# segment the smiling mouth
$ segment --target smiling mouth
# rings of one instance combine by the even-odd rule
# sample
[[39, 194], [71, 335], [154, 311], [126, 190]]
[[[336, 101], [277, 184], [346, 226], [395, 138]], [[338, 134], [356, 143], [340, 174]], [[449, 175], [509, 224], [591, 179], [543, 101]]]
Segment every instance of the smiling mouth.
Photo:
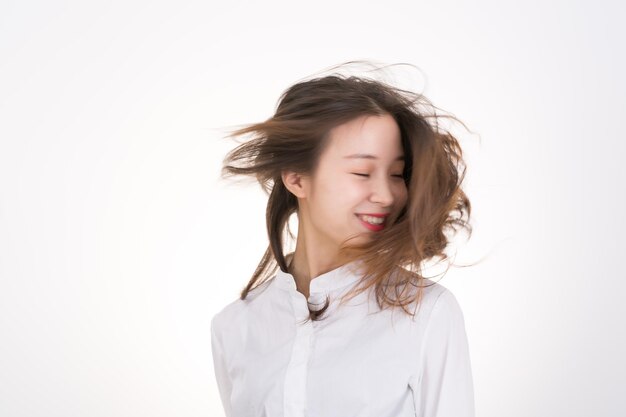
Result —
[[372, 224], [377, 225], [384, 224], [386, 219], [385, 217], [375, 216], [371, 215], [357, 214], [358, 217], [362, 220]]
[[374, 231], [378, 231], [383, 230], [386, 226], [388, 220], [386, 216], [384, 217], [382, 222], [376, 220], [382, 218], [378, 216], [370, 216], [359, 214], [355, 214], [355, 215], [364, 227], [370, 230]]

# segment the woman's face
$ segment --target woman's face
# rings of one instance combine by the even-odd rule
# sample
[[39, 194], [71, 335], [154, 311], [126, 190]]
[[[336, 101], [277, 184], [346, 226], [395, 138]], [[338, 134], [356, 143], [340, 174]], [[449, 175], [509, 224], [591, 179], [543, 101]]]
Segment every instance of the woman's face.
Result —
[[[350, 245], [361, 242], [384, 228], [386, 223], [391, 225], [407, 202], [407, 189], [403, 179], [404, 159], [399, 127], [391, 115], [386, 114], [382, 116], [363, 116], [338, 126], [331, 130], [328, 145], [321, 156], [317, 170], [313, 178], [303, 177], [302, 182], [304, 198], [299, 199], [300, 206], [299, 222], [304, 222], [304, 231], [308, 244], [323, 245], [326, 253], [336, 250], [345, 239], [354, 236], [360, 236], [349, 241]], [[382, 225], [372, 225], [367, 222], [375, 220], [365, 215], [371, 215], [385, 221]]]

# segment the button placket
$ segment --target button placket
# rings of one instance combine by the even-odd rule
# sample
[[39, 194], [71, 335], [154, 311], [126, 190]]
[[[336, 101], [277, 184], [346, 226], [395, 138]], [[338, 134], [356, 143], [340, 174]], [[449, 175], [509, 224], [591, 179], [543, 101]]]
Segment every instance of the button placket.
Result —
[[346, 275], [345, 266], [317, 277], [309, 283], [309, 296], [307, 297], [297, 290], [295, 279], [291, 274], [282, 271], [278, 272], [278, 285], [287, 292], [287, 296], [291, 303], [294, 316], [294, 337], [291, 354], [285, 373], [283, 392], [283, 416], [288, 417], [307, 417], [307, 384], [309, 363], [316, 344], [316, 334], [323, 328], [323, 323], [309, 319], [309, 309], [313, 311], [322, 309], [328, 296], [331, 302], [329, 311], [334, 308], [335, 292], [347, 286], [359, 278], [354, 275]]
[[284, 416], [305, 417], [306, 399], [306, 383], [309, 359], [311, 354], [313, 333], [313, 326], [310, 320], [305, 321], [309, 314], [309, 312], [304, 295], [294, 290], [291, 295], [291, 299], [294, 312], [295, 334], [292, 351], [289, 363], [287, 367], [284, 386]]

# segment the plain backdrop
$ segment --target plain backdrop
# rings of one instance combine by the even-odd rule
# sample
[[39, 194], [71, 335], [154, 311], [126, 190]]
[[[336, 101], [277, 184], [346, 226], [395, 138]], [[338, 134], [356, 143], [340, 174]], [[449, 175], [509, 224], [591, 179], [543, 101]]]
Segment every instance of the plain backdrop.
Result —
[[212, 366], [209, 326], [211, 316], [239, 296], [266, 248], [265, 196], [259, 187], [219, 181], [222, 158], [236, 143], [222, 138], [231, 126], [265, 120], [273, 114], [279, 95], [294, 82], [347, 60], [366, 59], [388, 64], [409, 63], [421, 71], [402, 66], [412, 87], [467, 124], [474, 133], [457, 130], [469, 164], [465, 188], [472, 202], [474, 232], [469, 241], [459, 239], [456, 264], [480, 262], [472, 267], [451, 269], [439, 282], [453, 292], [463, 307], [473, 366], [477, 417], [571, 416], [626, 416], [625, 275], [623, 271], [625, 112], [624, 6], [618, 1], [388, 1], [384, 2], [202, 1], [0, 1], [0, 416], [40, 416], [223, 416]]

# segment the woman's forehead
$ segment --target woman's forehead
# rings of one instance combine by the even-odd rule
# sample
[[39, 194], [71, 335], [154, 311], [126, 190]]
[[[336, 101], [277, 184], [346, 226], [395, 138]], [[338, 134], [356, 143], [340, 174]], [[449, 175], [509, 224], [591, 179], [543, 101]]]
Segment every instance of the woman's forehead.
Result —
[[376, 162], [380, 160], [402, 160], [403, 151], [399, 129], [393, 120], [382, 120], [380, 116], [378, 119], [366, 122], [362, 119], [346, 123], [335, 128], [331, 133], [327, 149], [326, 156], [335, 159], [340, 159], [345, 162], [358, 161], [367, 161]]

